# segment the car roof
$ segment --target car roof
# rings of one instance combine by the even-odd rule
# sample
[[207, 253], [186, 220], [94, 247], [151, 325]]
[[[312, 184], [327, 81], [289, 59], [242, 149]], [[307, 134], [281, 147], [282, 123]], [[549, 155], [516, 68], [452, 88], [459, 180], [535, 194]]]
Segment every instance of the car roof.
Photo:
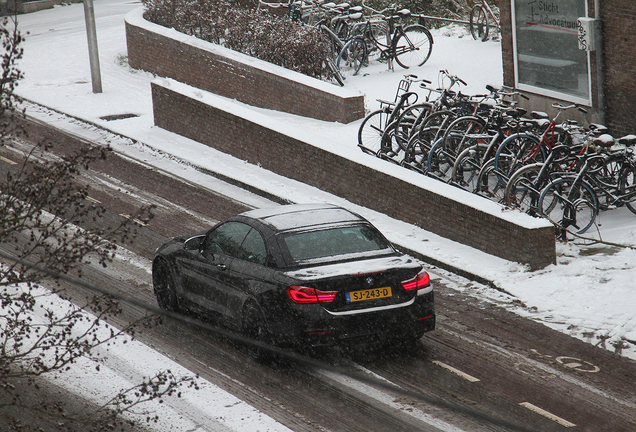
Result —
[[262, 224], [268, 225], [276, 231], [283, 231], [319, 225], [356, 222], [367, 222], [364, 218], [346, 209], [330, 204], [323, 204], [301, 204], [283, 205], [278, 207], [252, 210], [241, 214], [242, 216], [261, 221]]

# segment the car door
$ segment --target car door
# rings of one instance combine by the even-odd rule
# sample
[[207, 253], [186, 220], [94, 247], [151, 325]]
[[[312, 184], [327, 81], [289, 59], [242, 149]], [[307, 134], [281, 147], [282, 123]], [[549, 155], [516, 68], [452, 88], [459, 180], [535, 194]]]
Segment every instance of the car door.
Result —
[[253, 228], [248, 233], [240, 247], [239, 252], [235, 260], [233, 260], [230, 266], [230, 276], [232, 279], [232, 284], [227, 293], [227, 307], [228, 317], [235, 325], [240, 326], [242, 317], [242, 308], [245, 301], [248, 297], [257, 297], [257, 302], [262, 291], [272, 286], [273, 274], [274, 270], [268, 265], [270, 261], [266, 244], [260, 232]]
[[227, 316], [227, 292], [233, 284], [231, 272], [231, 263], [240, 254], [240, 246], [251, 228], [250, 226], [240, 222], [230, 221], [217, 226], [207, 234], [196, 254], [190, 255], [180, 263], [183, 283], [184, 294], [187, 299], [204, 310]]

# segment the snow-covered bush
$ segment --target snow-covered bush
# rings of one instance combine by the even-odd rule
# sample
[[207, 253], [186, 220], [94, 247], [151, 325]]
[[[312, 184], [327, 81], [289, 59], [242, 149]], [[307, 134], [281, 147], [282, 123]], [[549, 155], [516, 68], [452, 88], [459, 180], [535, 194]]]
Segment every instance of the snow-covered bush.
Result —
[[329, 43], [316, 28], [291, 21], [288, 17], [274, 15], [264, 12], [237, 7], [225, 1], [199, 0], [143, 0], [146, 10], [144, 17], [149, 21], [226, 47], [277, 65], [317, 78], [330, 79], [330, 72], [323, 64], [329, 53]]

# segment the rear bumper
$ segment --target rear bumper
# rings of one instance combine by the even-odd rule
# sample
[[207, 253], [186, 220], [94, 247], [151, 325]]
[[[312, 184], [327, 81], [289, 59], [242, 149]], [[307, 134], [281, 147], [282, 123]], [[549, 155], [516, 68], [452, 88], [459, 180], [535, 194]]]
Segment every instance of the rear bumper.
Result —
[[434, 330], [436, 320], [433, 293], [431, 292], [423, 296], [415, 296], [410, 304], [339, 313], [329, 312], [317, 305], [301, 305], [306, 307], [294, 308], [294, 313], [285, 319], [270, 326], [270, 330], [276, 342], [281, 345], [303, 348], [314, 348], [336, 346], [340, 345], [346, 346], [371, 345], [401, 341], [418, 339], [426, 332]]

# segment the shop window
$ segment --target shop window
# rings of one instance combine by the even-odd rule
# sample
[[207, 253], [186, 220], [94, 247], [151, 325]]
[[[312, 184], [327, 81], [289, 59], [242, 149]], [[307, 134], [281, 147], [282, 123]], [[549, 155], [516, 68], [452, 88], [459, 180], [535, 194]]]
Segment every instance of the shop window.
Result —
[[522, 90], [583, 104], [590, 105], [590, 80], [589, 53], [578, 49], [578, 18], [587, 16], [586, 0], [512, 0], [514, 54], [516, 86]]

